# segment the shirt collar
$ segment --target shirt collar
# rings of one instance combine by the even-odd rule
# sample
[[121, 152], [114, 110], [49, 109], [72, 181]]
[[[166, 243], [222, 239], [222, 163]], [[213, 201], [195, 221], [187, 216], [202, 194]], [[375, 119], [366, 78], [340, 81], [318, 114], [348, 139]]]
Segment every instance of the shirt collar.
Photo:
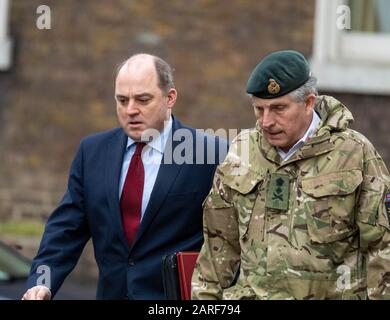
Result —
[[321, 120], [317, 113], [314, 110], [313, 112], [313, 116], [312, 121], [310, 126], [303, 137], [300, 140], [300, 141], [305, 142], [311, 137], [313, 136]]
[[[164, 127], [162, 131], [160, 134], [153, 138], [153, 140], [146, 144], [150, 147], [163, 154], [165, 147], [167, 141], [171, 130], [173, 122], [172, 117], [170, 117], [169, 120], [164, 122]], [[129, 150], [133, 144], [137, 143], [130, 137], [128, 137], [127, 143], [126, 150]]]

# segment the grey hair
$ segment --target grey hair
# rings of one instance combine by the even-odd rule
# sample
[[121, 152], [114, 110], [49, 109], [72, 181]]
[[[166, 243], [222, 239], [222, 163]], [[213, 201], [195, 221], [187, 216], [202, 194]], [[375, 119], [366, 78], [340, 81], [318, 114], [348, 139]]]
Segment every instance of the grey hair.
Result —
[[316, 87], [317, 83], [317, 78], [313, 75], [311, 73], [308, 80], [302, 86], [288, 94], [297, 102], [304, 102], [307, 96], [310, 94], [318, 95], [318, 92]]
[[[158, 78], [158, 85], [159, 87], [165, 95], [168, 94], [169, 90], [175, 88], [173, 76], [174, 69], [164, 60], [154, 55], [150, 55], [153, 59], [156, 71]], [[136, 56], [144, 54], [143, 53], [139, 54], [134, 54], [129, 58], [120, 63], [116, 69], [115, 80], [118, 75], [123, 66], [127, 64], [130, 60]], [[116, 84], [114, 80], [114, 85]]]

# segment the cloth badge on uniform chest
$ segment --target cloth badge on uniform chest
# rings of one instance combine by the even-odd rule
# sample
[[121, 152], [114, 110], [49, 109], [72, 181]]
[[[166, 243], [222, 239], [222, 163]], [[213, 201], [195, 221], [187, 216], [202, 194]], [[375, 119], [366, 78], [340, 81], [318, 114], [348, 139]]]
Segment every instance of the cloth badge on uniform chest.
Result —
[[287, 174], [273, 173], [272, 172], [270, 182], [268, 188], [266, 202], [266, 207], [271, 209], [284, 210], [288, 210], [289, 202], [289, 177]]

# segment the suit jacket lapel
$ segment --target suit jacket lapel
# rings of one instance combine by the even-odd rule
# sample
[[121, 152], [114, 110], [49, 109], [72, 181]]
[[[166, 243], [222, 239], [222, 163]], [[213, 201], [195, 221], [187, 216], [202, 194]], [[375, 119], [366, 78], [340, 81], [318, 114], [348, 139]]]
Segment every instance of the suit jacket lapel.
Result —
[[[146, 230], [155, 217], [166, 197], [179, 172], [182, 167], [174, 162], [172, 158], [173, 151], [178, 144], [182, 142], [178, 141], [173, 141], [172, 137], [176, 130], [182, 127], [181, 123], [175, 118], [173, 118], [173, 123], [172, 130], [166, 144], [163, 157], [155, 183], [151, 194], [150, 199], [143, 218], [138, 232], [134, 244], [138, 241], [142, 235]], [[168, 163], [164, 164], [166, 159], [169, 159]]]
[[123, 160], [123, 157], [127, 142], [127, 135], [121, 129], [111, 140], [107, 147], [105, 163], [106, 190], [110, 212], [113, 222], [114, 230], [118, 230], [119, 236], [124, 245], [128, 248], [128, 244], [124, 234], [124, 232], [121, 220], [121, 214], [119, 202], [119, 182]]

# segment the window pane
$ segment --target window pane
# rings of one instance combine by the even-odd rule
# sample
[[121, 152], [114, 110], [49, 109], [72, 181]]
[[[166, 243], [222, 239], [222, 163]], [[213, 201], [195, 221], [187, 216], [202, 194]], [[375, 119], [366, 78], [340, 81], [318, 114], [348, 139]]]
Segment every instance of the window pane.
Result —
[[390, 33], [390, 19], [388, 18], [390, 14], [390, 1], [386, 0], [349, 0], [349, 4], [351, 11], [351, 31], [364, 32], [369, 32]]

